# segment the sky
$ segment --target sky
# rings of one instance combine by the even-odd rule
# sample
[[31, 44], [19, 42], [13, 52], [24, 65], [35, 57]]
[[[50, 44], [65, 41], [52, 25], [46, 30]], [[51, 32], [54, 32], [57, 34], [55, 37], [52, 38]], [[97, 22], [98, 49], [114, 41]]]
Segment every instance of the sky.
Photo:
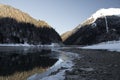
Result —
[[65, 32], [73, 29], [77, 26], [83, 22], [88, 18], [94, 13], [98, 10], [102, 8], [120, 8], [120, 0], [0, 0], [1, 5], [2, 4], [5, 4], [10, 5], [27, 13], [34, 18], [38, 20], [43, 20], [45, 21], [51, 26], [60, 34], [64, 33]]

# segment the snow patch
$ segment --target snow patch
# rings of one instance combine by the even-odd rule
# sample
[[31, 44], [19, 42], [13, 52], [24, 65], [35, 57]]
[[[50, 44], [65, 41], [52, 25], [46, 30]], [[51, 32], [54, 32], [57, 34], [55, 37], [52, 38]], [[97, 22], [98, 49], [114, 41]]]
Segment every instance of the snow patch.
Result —
[[112, 15], [120, 16], [120, 8], [112, 8], [104, 9], [104, 8], [99, 10], [95, 13], [89, 18], [88, 19], [94, 18], [94, 21], [92, 22], [95, 22], [97, 18], [108, 16], [114, 16]]
[[120, 41], [108, 41], [110, 42], [106, 42], [93, 45], [82, 47], [79, 48], [86, 49], [102, 49], [106, 50], [104, 49], [111, 51], [116, 51], [120, 52]]
[[33, 46], [44, 47], [58, 47], [61, 46], [57, 43], [52, 43], [49, 45], [45, 45], [47, 44], [43, 45], [42, 44], [40, 45], [41, 44], [36, 45], [25, 43], [23, 44], [0, 44], [0, 47], [4, 47], [7, 46], [5, 47], [14, 46], [12, 47], [23, 46], [29, 47]]
[[65, 71], [66, 70], [63, 70], [61, 71], [55, 75], [54, 75], [40, 79], [41, 80], [64, 80], [64, 76], [63, 78]]
[[[67, 66], [66, 65], [68, 62], [61, 59], [58, 60], [52, 67], [50, 67], [51, 68], [46, 71], [47, 71], [41, 74], [35, 74], [27, 79], [27, 80], [64, 80], [65, 77], [64, 78], [65, 70], [70, 70], [70, 67], [72, 67], [73, 64], [71, 63], [68, 64]], [[52, 73], [56, 72], [57, 73], [52, 75]], [[65, 68], [65, 69], [61, 69], [61, 68]], [[68, 66], [69, 66], [69, 69], [68, 69]], [[58, 71], [59, 69], [60, 71]], [[70, 65], [69, 65], [70, 64]], [[61, 70], [60, 69], [61, 69]]]
[[[73, 59], [78, 57], [78, 55], [74, 53], [61, 51], [59, 50], [53, 50], [60, 53], [60, 56], [58, 61], [51, 67], [45, 72], [41, 74], [36, 74], [28, 78], [27, 80], [64, 80], [65, 79], [65, 75], [64, 77], [65, 74], [66, 69], [67, 70], [71, 71], [69, 70], [72, 70], [72, 66], [74, 65], [72, 61]], [[56, 74], [51, 74], [54, 73]]]
[[93, 28], [97, 27], [97, 23], [92, 23], [91, 27], [92, 25], [92, 29]]
[[14, 47], [21, 46], [34, 46], [26, 43], [23, 44], [0, 44], [1, 47], [8, 46], [16, 46]]

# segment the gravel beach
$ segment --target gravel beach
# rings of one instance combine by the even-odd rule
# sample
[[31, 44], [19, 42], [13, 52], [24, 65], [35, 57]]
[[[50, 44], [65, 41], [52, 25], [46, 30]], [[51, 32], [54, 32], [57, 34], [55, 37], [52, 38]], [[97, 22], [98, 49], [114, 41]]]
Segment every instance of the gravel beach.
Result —
[[76, 59], [73, 60], [73, 61], [75, 65], [73, 66], [73, 70], [71, 71], [66, 71], [65, 74], [65, 80], [120, 80], [120, 52], [114, 52], [103, 50], [92, 50], [84, 49], [86, 50], [82, 49], [73, 48], [69, 49], [63, 49], [63, 51], [76, 53], [79, 54], [80, 58]]

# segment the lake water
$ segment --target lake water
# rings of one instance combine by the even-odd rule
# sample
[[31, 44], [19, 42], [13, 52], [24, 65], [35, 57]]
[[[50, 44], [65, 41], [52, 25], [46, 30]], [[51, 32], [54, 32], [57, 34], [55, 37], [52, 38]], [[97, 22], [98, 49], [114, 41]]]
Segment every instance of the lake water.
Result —
[[1, 47], [0, 48], [0, 76], [10, 76], [16, 73], [17, 72], [22, 72], [29, 71], [35, 68], [40, 67], [44, 69], [45, 68], [51, 67], [58, 59], [58, 55], [54, 54], [56, 53], [50, 50], [52, 49], [45, 48], [47, 49], [43, 48], [45, 49], [39, 47], [31, 46], [33, 47], [19, 46], [16, 47], [12, 46], [3, 46]]
[[[4, 80], [8, 79], [9, 80], [11, 79], [14, 80], [14, 77], [18, 76], [22, 76], [21, 77], [16, 80], [26, 79], [24, 80], [28, 79], [29, 80], [35, 80], [35, 78], [41, 78], [41, 79], [49, 75], [55, 71], [56, 71], [61, 68], [67, 69], [71, 67], [72, 65], [71, 59], [72, 61], [72, 59], [75, 55], [71, 53], [67, 52], [61, 51], [58, 49], [54, 47], [48, 47], [32, 46], [1, 46], [0, 49], [0, 79]], [[38, 70], [39, 68], [44, 71], [41, 71]], [[25, 78], [21, 78], [24, 76], [25, 76]], [[47, 69], [47, 71], [45, 70], [42, 69]], [[64, 71], [65, 70], [61, 71], [64, 72]], [[42, 72], [42, 74], [40, 73]], [[21, 74], [22, 72], [22, 75]], [[36, 77], [33, 77], [34, 76]]]

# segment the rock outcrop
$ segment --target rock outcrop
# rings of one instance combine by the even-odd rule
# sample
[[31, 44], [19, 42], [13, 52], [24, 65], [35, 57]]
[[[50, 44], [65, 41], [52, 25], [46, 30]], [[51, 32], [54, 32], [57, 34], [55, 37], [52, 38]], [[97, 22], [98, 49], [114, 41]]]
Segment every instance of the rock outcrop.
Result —
[[7, 5], [4, 5], [0, 4], [0, 11], [1, 9], [0, 14], [0, 44], [7, 43], [11, 44], [12, 43], [16, 44], [17, 43], [22, 43], [35, 44], [39, 45], [37, 44], [46, 44], [57, 43], [61, 43], [61, 39], [58, 33], [49, 25], [44, 21], [38, 20], [38, 21], [35, 19], [31, 17], [27, 14], [19, 10]]
[[[96, 12], [97, 14], [94, 14], [92, 17], [88, 18], [84, 23], [77, 26], [74, 30], [70, 31], [62, 35], [62, 40], [63, 40], [64, 44], [67, 44], [67, 45], [91, 45], [92, 44], [100, 43], [100, 42], [113, 41], [113, 40], [119, 40], [120, 39], [120, 16], [118, 15], [118, 13], [120, 13], [120, 9], [119, 10], [118, 9], [114, 9], [115, 11], [113, 13], [116, 11], [118, 12], [117, 15], [115, 15], [116, 13], [112, 15], [112, 14], [111, 15], [107, 15], [108, 13], [107, 14], [102, 14], [102, 12], [100, 13], [100, 11], [104, 11], [105, 12], [104, 10], [100, 10], [100, 11]], [[111, 9], [109, 9], [107, 10], [107, 9], [105, 9], [106, 10], [106, 12], [109, 12], [109, 10], [111, 10]], [[99, 12], [100, 15], [99, 16], [94, 16], [94, 15], [98, 15], [98, 12]]]

